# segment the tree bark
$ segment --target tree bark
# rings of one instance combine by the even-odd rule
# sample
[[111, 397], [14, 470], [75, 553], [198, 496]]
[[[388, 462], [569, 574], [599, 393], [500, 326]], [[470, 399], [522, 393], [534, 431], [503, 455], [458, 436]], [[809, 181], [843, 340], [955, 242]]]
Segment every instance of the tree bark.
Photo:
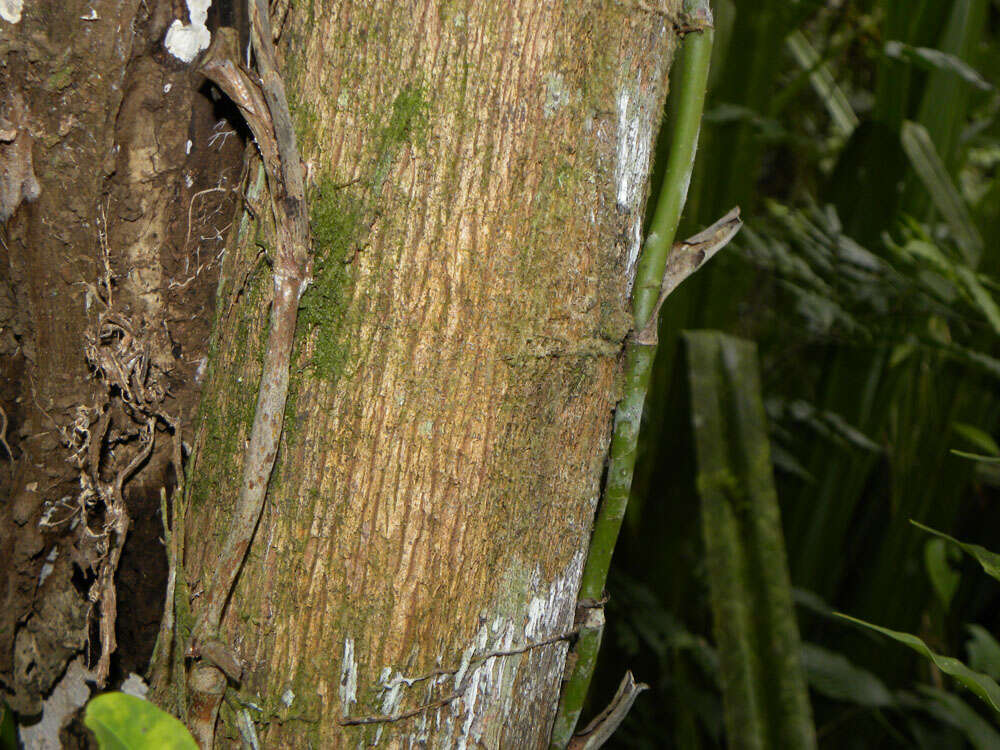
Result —
[[[547, 744], [614, 410], [652, 149], [675, 40], [669, 16], [654, 2], [409, 1], [276, 3], [274, 23], [308, 181], [316, 280], [302, 299], [282, 439], [262, 518], [226, 611], [220, 638], [241, 662], [244, 677], [222, 709], [218, 745], [239, 742], [236, 711], [251, 720], [265, 747], [335, 747], [382, 740], [394, 745], [539, 747]], [[22, 94], [39, 195], [24, 175], [23, 139], [0, 143], [5, 178], [0, 209], [5, 222], [0, 314], [5, 439], [0, 510], [0, 566], [7, 571], [0, 611], [0, 688], [19, 713], [33, 714], [98, 620], [86, 595], [115, 541], [80, 502], [81, 475], [100, 486], [125, 486], [134, 553], [124, 548], [122, 566], [162, 554], [155, 540], [159, 487], [173, 484], [170, 463], [186, 442], [188, 490], [176, 579], [176, 631], [188, 632], [228, 530], [256, 397], [272, 286], [273, 237], [264, 200], [250, 187], [232, 224], [240, 144], [195, 69], [164, 51], [166, 28], [188, 12], [168, 0], [26, 0], [21, 21], [0, 20], [0, 52], [6, 65], [1, 116], [12, 118]], [[89, 355], [109, 314], [134, 332], [143, 383], [156, 392], [152, 454], [133, 477], [121, 474], [142, 454], [148, 423]], [[241, 2], [216, 1], [209, 19], [240, 25]], [[53, 507], [65, 507], [85, 522], [49, 524]], [[175, 648], [173, 681], [183, 682], [184, 654]], [[186, 427], [204, 378], [196, 428]], [[106, 547], [92, 549], [91, 528]]]
[[[106, 527], [108, 508], [80, 484], [87, 481], [106, 494], [123, 468], [141, 455], [138, 415], [87, 352], [118, 355], [134, 343], [133, 364], [143, 363], [142, 388], [166, 389], [158, 408], [183, 426], [194, 411], [211, 319], [224, 220], [234, 209], [242, 143], [209, 99], [196, 93], [204, 80], [166, 52], [161, 42], [174, 13], [170, 0], [26, 0], [18, 21], [0, 19], [0, 117], [18, 131], [14, 143], [0, 142], [0, 171], [3, 187], [0, 257], [0, 423], [7, 446], [0, 448], [0, 689], [4, 699], [22, 715], [36, 715], [70, 659], [85, 648], [95, 662], [102, 650], [96, 624], [102, 619], [113, 638], [116, 617], [98, 613], [112, 602], [94, 588], [95, 578], [116, 572], [104, 565], [110, 549], [125, 545], [118, 573], [118, 639], [122, 672], [144, 669], [151, 646], [158, 622], [164, 569], [158, 493], [173, 484], [169, 424], [159, 420], [152, 455], [129, 480], [123, 498], [129, 514], [115, 531]], [[22, 168], [29, 153], [37, 185], [36, 191], [9, 192], [7, 177]], [[136, 334], [127, 346], [118, 329], [102, 341], [101, 329], [109, 314]]]
[[[320, 2], [294, 9], [282, 36], [286, 82], [310, 179], [316, 282], [302, 300], [285, 429], [263, 516], [224, 618], [221, 634], [245, 667], [237, 703], [223, 708], [219, 742], [239, 738], [232, 706], [247, 705], [265, 747], [336, 746], [391, 739], [393, 745], [545, 747], [569, 644], [564, 638], [508, 657], [476, 658], [563, 635], [573, 628], [575, 601], [617, 396], [621, 347], [630, 325], [627, 303], [639, 241], [650, 150], [659, 120], [675, 37], [665, 15], [625, 4]], [[199, 588], [210, 580], [231, 514], [258, 381], [271, 287], [264, 256], [273, 250], [266, 234], [248, 232], [226, 267], [192, 466], [183, 568], [197, 617]]]

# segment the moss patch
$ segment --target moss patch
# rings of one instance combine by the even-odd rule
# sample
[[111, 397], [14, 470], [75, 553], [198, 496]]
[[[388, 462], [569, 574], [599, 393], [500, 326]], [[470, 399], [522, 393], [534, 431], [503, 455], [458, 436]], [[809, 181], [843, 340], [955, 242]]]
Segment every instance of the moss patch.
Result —
[[421, 85], [406, 85], [394, 100], [388, 123], [381, 129], [376, 140], [378, 144], [376, 151], [378, 155], [372, 182], [373, 192], [377, 194], [388, 175], [393, 160], [400, 146], [405, 143], [412, 143], [418, 146], [424, 146], [429, 122], [429, 106]]
[[325, 181], [316, 190], [310, 201], [310, 220], [314, 243], [314, 258], [313, 283], [302, 298], [299, 314], [299, 336], [315, 334], [313, 356], [309, 364], [317, 375], [326, 380], [335, 380], [342, 370], [349, 348], [340, 339], [343, 324], [349, 309], [354, 278], [351, 260], [364, 236], [364, 223], [362, 219], [362, 203], [348, 192]]

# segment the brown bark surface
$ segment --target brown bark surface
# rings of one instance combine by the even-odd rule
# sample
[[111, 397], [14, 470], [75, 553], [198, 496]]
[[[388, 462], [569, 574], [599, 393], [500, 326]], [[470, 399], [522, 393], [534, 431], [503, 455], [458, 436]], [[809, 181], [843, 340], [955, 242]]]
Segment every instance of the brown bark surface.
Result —
[[[123, 499], [129, 518], [115, 528], [107, 505], [121, 471], [144, 452], [143, 417], [88, 354], [129, 359], [145, 371], [133, 380], [170, 417], [187, 422], [200, 387], [196, 375], [206, 353], [217, 274], [216, 260], [236, 198], [242, 143], [215, 104], [198, 92], [204, 81], [164, 51], [161, 41], [175, 10], [170, 0], [27, 0], [19, 23], [0, 22], [0, 113], [5, 117], [23, 101], [17, 144], [28, 138], [38, 197], [13, 195], [4, 183], [0, 259], [0, 404], [8, 421], [0, 420], [10, 452], [0, 446], [0, 686], [3, 696], [18, 712], [31, 717], [75, 653], [85, 650], [93, 666], [101, 652], [98, 620], [108, 601], [93, 588], [122, 537], [122, 528], [129, 529], [117, 574], [117, 657], [112, 676], [145, 667], [160, 618], [165, 571], [158, 491], [173, 484], [169, 461], [172, 437], [165, 421], [158, 419], [152, 455], [129, 476]], [[0, 172], [6, 178], [23, 158], [5, 143], [0, 144]]]
[[[282, 32], [286, 80], [310, 181], [316, 281], [302, 301], [282, 443], [263, 516], [224, 619], [222, 636], [245, 666], [240, 693], [265, 747], [345, 746], [380, 740], [396, 747], [425, 741], [433, 746], [544, 747], [547, 741], [568, 644], [563, 641], [515, 655], [478, 660], [480, 655], [550, 638], [572, 628], [576, 592], [597, 497], [614, 404], [651, 149], [660, 115], [674, 39], [665, 16], [627, 3], [529, 2], [316, 2], [294, 8]], [[268, 232], [250, 228], [225, 265], [189, 489], [184, 570], [195, 614], [226, 534], [255, 401], [270, 293]], [[433, 704], [405, 719], [344, 728], [342, 718], [397, 714]], [[223, 709], [219, 743], [239, 741], [231, 705]]]

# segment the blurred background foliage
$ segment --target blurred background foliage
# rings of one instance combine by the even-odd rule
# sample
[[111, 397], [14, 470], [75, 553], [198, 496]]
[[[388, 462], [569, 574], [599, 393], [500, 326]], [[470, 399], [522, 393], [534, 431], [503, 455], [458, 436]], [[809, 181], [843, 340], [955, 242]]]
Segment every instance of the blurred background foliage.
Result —
[[[1000, 552], [1000, 471], [996, 463], [970, 460], [952, 450], [996, 456], [1000, 410], [1000, 85], [1000, 0], [715, 0], [716, 44], [699, 154], [680, 236], [688, 236], [739, 204], [747, 225], [734, 243], [670, 297], [661, 316], [660, 347], [647, 407], [632, 498], [609, 583], [608, 628], [591, 700], [598, 707], [613, 693], [625, 665], [655, 689], [641, 696], [613, 743], [623, 747], [715, 748], [725, 746], [716, 654], [712, 645], [682, 330], [716, 328], [758, 342], [774, 466], [819, 745], [828, 748], [918, 747], [928, 748], [1000, 747], [995, 720], [983, 704], [913, 652], [829, 615], [832, 609], [920, 637], [936, 652], [961, 657], [984, 673], [1000, 678], [1000, 586], [949, 543], [913, 527], [911, 519]], [[657, 163], [670, 139], [668, 110]]]

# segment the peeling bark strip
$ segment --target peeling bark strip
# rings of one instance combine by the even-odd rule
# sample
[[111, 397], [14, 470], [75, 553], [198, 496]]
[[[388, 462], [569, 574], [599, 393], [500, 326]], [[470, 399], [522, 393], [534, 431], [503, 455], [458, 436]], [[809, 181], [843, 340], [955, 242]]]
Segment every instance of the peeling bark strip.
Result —
[[[266, 4], [258, 0], [251, 7], [251, 33], [257, 62], [262, 74], [263, 94], [268, 106], [264, 111], [254, 85], [245, 76], [241, 79], [232, 61], [214, 59], [208, 70], [245, 114], [264, 158], [275, 221], [277, 245], [274, 267], [274, 295], [270, 327], [253, 426], [243, 466], [243, 476], [230, 530], [218, 559], [216, 573], [207, 589], [192, 639], [192, 649], [197, 654], [197, 640], [211, 636], [218, 628], [224, 606], [240, 570], [259, 520], [278, 447], [288, 390], [290, 357], [294, 336], [299, 301], [308, 284], [309, 229], [301, 166], [283, 85], [276, 67]], [[271, 151], [276, 142], [277, 154]]]

